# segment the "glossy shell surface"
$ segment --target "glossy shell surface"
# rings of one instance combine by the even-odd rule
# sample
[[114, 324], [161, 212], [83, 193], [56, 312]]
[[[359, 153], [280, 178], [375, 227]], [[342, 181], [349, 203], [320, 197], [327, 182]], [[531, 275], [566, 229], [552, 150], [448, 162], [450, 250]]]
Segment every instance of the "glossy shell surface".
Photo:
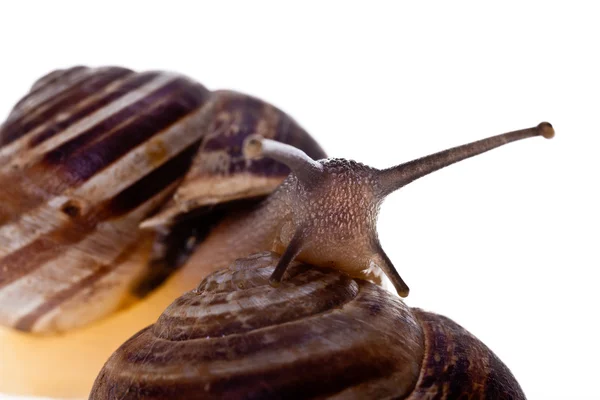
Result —
[[[0, 280], [0, 323], [26, 331], [59, 331], [88, 323], [119, 307], [126, 299], [127, 287], [145, 271], [144, 256], [151, 240], [140, 232], [138, 224], [169, 198], [192, 161], [199, 140], [194, 117], [211, 94], [204, 87], [180, 75], [157, 72], [137, 73], [124, 68], [111, 67], [95, 69], [77, 67], [53, 73], [36, 83], [29, 94], [17, 104], [0, 130]], [[89, 304], [82, 313], [80, 304]]]
[[444, 317], [407, 307], [400, 299], [374, 284], [350, 278], [337, 272], [296, 263], [289, 269], [279, 289], [269, 286], [268, 279], [278, 259], [274, 253], [259, 253], [207, 277], [198, 288], [177, 299], [154, 324], [138, 333], [117, 350], [107, 362], [97, 379], [91, 394], [90, 399], [126, 398], [137, 399], [180, 398], [199, 399], [314, 398], [353, 399], [376, 398], [428, 399], [525, 399], [521, 389], [508, 369], [487, 347], [454, 322]]
[[[156, 272], [149, 261], [158, 246], [152, 244], [164, 238], [150, 230], [140, 230], [139, 224], [167, 204], [171, 212], [157, 224], [172, 224], [174, 218], [197, 207], [250, 196], [264, 196], [284, 179], [288, 172], [286, 168], [272, 161], [247, 161], [240, 157], [240, 143], [246, 134], [261, 132], [272, 138], [299, 144], [317, 156], [323, 156], [322, 150], [293, 120], [277, 109], [249, 96], [230, 92], [210, 92], [205, 87], [182, 75], [156, 71], [138, 73], [121, 67], [86, 68], [76, 67], [53, 72], [37, 81], [27, 95], [18, 102], [0, 129], [0, 299], [0, 324], [24, 331], [45, 333], [69, 330], [96, 320], [134, 301], [133, 289], [149, 275], [161, 277], [150, 288], [159, 284], [175, 269], [168, 265], [158, 265], [167, 272]], [[185, 241], [188, 233], [180, 230], [181, 240]]]

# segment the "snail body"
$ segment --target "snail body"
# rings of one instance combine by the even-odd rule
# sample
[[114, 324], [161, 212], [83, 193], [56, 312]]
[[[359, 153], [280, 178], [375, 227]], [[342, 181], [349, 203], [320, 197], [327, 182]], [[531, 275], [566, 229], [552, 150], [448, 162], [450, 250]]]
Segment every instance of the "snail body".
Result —
[[96, 380], [89, 399], [129, 398], [142, 399], [176, 398], [197, 399], [269, 398], [396, 399], [525, 399], [523, 392], [512, 374], [490, 349], [452, 320], [439, 315], [408, 307], [397, 297], [373, 283], [349, 277], [336, 271], [293, 262], [279, 288], [272, 288], [268, 281], [280, 259], [275, 253], [264, 252], [239, 260], [230, 267], [211, 274], [195, 289], [185, 294], [170, 305], [154, 324], [134, 335], [111, 356]]

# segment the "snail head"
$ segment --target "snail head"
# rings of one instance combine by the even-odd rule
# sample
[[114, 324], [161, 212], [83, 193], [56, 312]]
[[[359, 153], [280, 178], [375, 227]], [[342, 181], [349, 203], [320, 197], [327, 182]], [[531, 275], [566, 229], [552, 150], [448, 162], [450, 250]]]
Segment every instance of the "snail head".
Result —
[[380, 206], [387, 195], [421, 177], [454, 163], [514, 141], [534, 136], [553, 137], [554, 131], [549, 123], [544, 122], [535, 127], [502, 134], [460, 146], [382, 170], [370, 167], [354, 161], [335, 158], [315, 161], [302, 151], [292, 146], [254, 135], [247, 138], [244, 144], [244, 152], [247, 158], [269, 157], [287, 165], [292, 171], [280, 188], [288, 213], [284, 217], [273, 245], [273, 251], [283, 254], [270, 280], [273, 285], [279, 284], [288, 265], [295, 259], [318, 266], [334, 268], [355, 277], [361, 277], [380, 282], [382, 272], [389, 278], [400, 296], [407, 297], [409, 289], [381, 247], [377, 234], [376, 225]]

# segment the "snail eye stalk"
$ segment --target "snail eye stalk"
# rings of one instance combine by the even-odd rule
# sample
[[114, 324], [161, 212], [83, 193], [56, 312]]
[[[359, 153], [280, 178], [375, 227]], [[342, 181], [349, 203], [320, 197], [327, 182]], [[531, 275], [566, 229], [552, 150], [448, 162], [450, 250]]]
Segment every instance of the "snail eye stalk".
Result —
[[510, 132], [491, 137], [446, 150], [424, 157], [387, 169], [379, 171], [378, 176], [382, 198], [413, 181], [447, 166], [512, 142], [527, 138], [539, 136], [549, 139], [554, 136], [554, 130], [551, 124], [543, 122], [535, 127]]
[[250, 159], [253, 158], [268, 157], [280, 162], [288, 166], [298, 179], [303, 183], [307, 185], [313, 183], [321, 177], [323, 171], [323, 167], [319, 162], [314, 160], [301, 150], [293, 146], [269, 139], [265, 139], [258, 135], [251, 135], [245, 140], [243, 150], [245, 156]]

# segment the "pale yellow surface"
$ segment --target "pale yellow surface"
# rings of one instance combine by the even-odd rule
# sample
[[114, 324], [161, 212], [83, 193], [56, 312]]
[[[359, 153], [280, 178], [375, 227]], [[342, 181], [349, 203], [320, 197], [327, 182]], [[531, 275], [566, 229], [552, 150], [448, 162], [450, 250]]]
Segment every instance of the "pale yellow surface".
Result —
[[52, 336], [37, 336], [17, 332], [0, 326], [0, 393], [65, 398], [87, 398], [95, 378], [108, 357], [127, 339], [144, 327], [154, 323], [163, 310], [177, 297], [198, 285], [199, 280], [182, 279], [182, 270], [165, 284], [145, 299], [124, 310], [84, 328], [64, 334]]

